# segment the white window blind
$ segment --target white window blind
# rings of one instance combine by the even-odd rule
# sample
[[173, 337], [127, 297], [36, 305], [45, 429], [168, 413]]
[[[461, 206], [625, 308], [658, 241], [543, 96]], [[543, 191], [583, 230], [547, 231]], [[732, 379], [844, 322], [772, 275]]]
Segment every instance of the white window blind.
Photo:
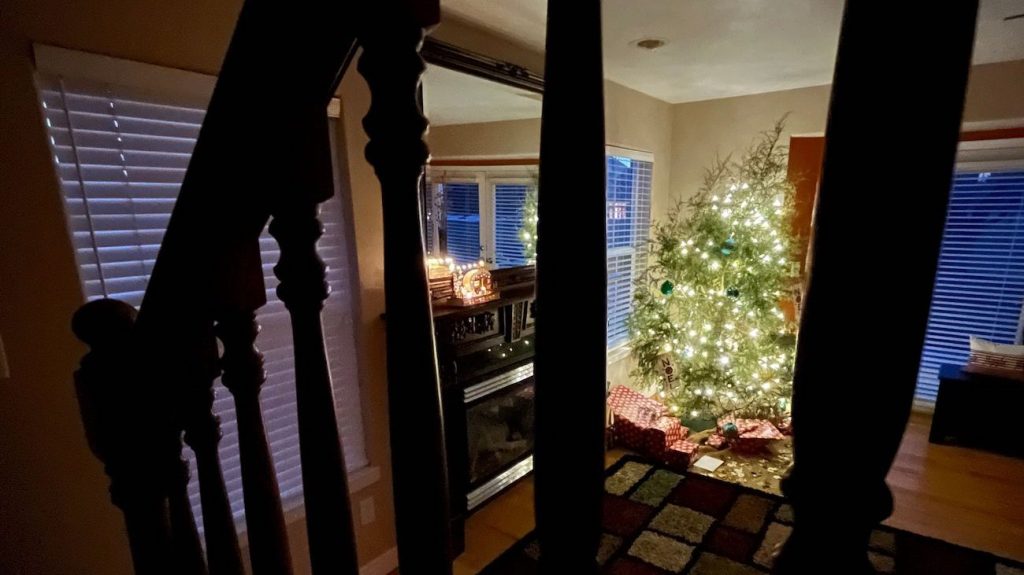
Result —
[[[115, 85], [94, 83], [40, 74], [38, 84], [49, 138], [86, 299], [106, 297], [121, 299], [135, 306], [140, 304], [205, 112], [205, 100], [189, 102]], [[327, 278], [331, 291], [322, 313], [337, 415], [349, 471], [367, 466], [355, 355], [350, 250], [342, 206], [336, 196], [322, 206], [321, 217], [326, 230], [317, 247], [328, 268]], [[271, 271], [279, 256], [277, 243], [265, 230], [260, 240], [268, 304], [257, 313], [263, 328], [256, 342], [265, 357], [267, 380], [261, 395], [265, 423], [283, 500], [293, 506], [301, 502], [301, 474], [295, 400], [293, 353], [289, 316], [274, 292], [278, 282]], [[221, 418], [224, 436], [219, 448], [234, 515], [243, 518], [241, 476], [233, 400], [218, 380], [215, 385], [215, 410]], [[201, 515], [195, 473], [189, 495], [201, 526]]]
[[495, 183], [494, 188], [495, 226], [495, 262], [498, 267], [508, 267], [526, 265], [527, 261], [523, 244], [520, 237], [520, 232], [523, 227], [524, 207], [530, 187], [527, 183]]
[[1021, 309], [1024, 298], [1024, 169], [1015, 171], [958, 173], [955, 178], [950, 200], [923, 352], [917, 381], [916, 400], [919, 405], [929, 405], [935, 401], [938, 385], [938, 371], [942, 364], [964, 365], [969, 357], [969, 336], [973, 335], [1001, 343], [1013, 343], [1021, 337]]
[[607, 230], [607, 264], [608, 278], [607, 287], [608, 311], [607, 339], [609, 348], [625, 342], [628, 338], [627, 319], [631, 311], [635, 279], [642, 273], [646, 265], [647, 244], [651, 220], [651, 181], [653, 165], [650, 155], [609, 147], [606, 166]]
[[447, 254], [459, 264], [468, 264], [477, 262], [481, 257], [481, 220], [479, 194], [479, 184], [475, 182], [447, 182], [438, 184], [440, 194], [445, 201]]

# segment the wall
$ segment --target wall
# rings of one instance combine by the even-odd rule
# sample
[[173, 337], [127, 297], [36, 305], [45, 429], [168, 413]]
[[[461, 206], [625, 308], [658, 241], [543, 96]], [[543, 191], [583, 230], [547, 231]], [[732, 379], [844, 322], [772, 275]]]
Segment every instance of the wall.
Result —
[[512, 158], [535, 157], [539, 156], [540, 130], [540, 118], [532, 119], [438, 126], [430, 127], [427, 139], [433, 159], [459, 158]]
[[[672, 167], [670, 192], [671, 196], [659, 205], [668, 206], [675, 197], [688, 198], [695, 193], [702, 180], [703, 171], [714, 159], [715, 155], [742, 152], [759, 132], [769, 128], [779, 118], [788, 113], [786, 135], [797, 134], [824, 133], [831, 85], [813, 87], [730, 98], [679, 104], [672, 106]], [[1024, 121], [1024, 60], [976, 66], [972, 68], [964, 114], [964, 122]], [[879, 126], [880, 137], [899, 127]]]
[[[216, 75], [242, 2], [124, 0], [69, 2], [58, 0], [11, 0], [4, 3], [0, 29], [0, 219], [0, 323], [12, 377], [0, 381], [0, 572], [16, 574], [128, 574], [131, 568], [121, 515], [109, 502], [106, 476], [86, 445], [70, 377], [85, 349], [70, 334], [69, 319], [83, 299], [32, 78], [31, 44], [35, 42]], [[365, 563], [394, 547], [383, 361], [380, 229], [359, 220], [355, 234], [362, 285], [359, 341], [368, 454], [372, 464], [382, 468], [381, 480], [357, 494], [352, 501], [374, 497], [377, 521], [357, 528], [360, 557]], [[352, 199], [356, 218], [371, 218], [380, 198], [363, 159], [361, 142], [346, 153], [365, 169], [353, 171]], [[358, 140], [359, 120], [367, 109], [368, 93], [354, 81], [347, 81], [342, 93], [346, 101], [346, 135]], [[304, 523], [301, 519], [288, 526], [298, 573], [306, 573]]]

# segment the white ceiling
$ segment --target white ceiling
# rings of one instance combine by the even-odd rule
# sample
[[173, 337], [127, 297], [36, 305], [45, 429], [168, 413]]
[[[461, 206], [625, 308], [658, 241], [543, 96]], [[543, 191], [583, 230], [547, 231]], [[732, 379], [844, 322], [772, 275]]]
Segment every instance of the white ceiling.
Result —
[[[603, 0], [605, 74], [608, 79], [671, 103], [735, 96], [826, 84], [831, 81], [843, 0]], [[443, 12], [542, 52], [544, 47], [546, 0], [442, 0]], [[1003, 17], [1024, 12], [1023, 0], [982, 0], [973, 62], [980, 64], [1024, 58], [1024, 18], [1005, 22]], [[664, 47], [653, 52], [635, 48], [631, 43], [650, 36], [668, 41]], [[927, 5], [922, 5], [922, 22], [927, 22]]]
[[541, 95], [434, 65], [428, 65], [423, 78], [424, 108], [432, 126], [436, 126], [537, 118], [541, 117]]

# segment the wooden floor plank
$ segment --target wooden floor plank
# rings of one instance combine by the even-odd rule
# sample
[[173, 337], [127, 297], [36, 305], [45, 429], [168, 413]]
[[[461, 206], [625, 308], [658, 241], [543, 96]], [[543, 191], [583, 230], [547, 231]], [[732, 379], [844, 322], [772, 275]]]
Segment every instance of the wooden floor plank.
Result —
[[[929, 444], [930, 417], [915, 413], [907, 429], [900, 450], [888, 477], [895, 499], [895, 511], [887, 525], [1018, 560], [1024, 562], [1024, 460], [969, 449]], [[526, 478], [496, 498], [468, 519], [466, 525], [466, 552], [455, 561], [455, 575], [473, 575], [496, 558], [533, 528], [533, 478]], [[606, 464], [611, 465], [627, 452], [613, 449], [606, 457]], [[856, 457], [851, 456], [850, 465], [857, 465]]]

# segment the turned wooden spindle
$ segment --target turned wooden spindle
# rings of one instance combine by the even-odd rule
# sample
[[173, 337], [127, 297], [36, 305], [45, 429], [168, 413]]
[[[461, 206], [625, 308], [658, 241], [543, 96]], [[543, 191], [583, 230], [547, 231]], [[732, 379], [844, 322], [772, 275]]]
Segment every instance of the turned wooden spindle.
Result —
[[202, 510], [207, 560], [211, 575], [244, 575], [241, 553], [229, 498], [225, 485], [218, 447], [222, 437], [220, 419], [213, 411], [213, 381], [220, 373], [212, 325], [208, 328], [199, 329], [190, 355], [196, 360], [175, 376], [172, 382], [180, 392], [182, 404], [178, 410], [184, 432], [184, 440], [195, 453]]
[[135, 573], [141, 575], [173, 573], [175, 557], [171, 514], [168, 503], [166, 473], [168, 461], [162, 458], [160, 416], [153, 409], [158, 407], [146, 387], [134, 385], [136, 376], [132, 342], [136, 312], [131, 306], [118, 300], [102, 299], [83, 305], [72, 318], [72, 329], [76, 336], [92, 348], [81, 360], [80, 368], [75, 374], [75, 385], [83, 423], [90, 448], [103, 463], [110, 480], [111, 501], [123, 511]]
[[300, 455], [303, 472], [303, 486], [311, 565], [315, 574], [357, 574], [358, 569], [351, 510], [348, 497], [347, 474], [335, 410], [335, 402], [324, 340], [321, 312], [329, 293], [325, 266], [316, 249], [316, 243], [323, 231], [318, 215], [318, 204], [311, 199], [305, 202], [297, 201], [275, 213], [269, 229], [279, 244], [281, 256], [273, 271], [281, 281], [276, 291], [290, 313], [294, 347], [296, 394], [300, 440]]
[[[554, 0], [548, 3], [546, 60], [540, 148], [536, 304], [535, 388], [536, 392], [535, 504], [542, 573], [597, 573], [595, 558], [600, 534], [604, 462], [607, 275], [606, 247], [605, 150], [600, 3], [595, 0], [576, 2]], [[561, 310], [586, 310], [568, 322]], [[566, 234], [565, 223], [572, 222], [572, 232]], [[562, 193], [569, 189], [585, 191], [579, 194]]]
[[[871, 572], [867, 551], [871, 531], [892, 512], [893, 500], [886, 480], [910, 415], [939, 257], [974, 42], [978, 0], [934, 4], [926, 26], [918, 26], [919, 14], [913, 6], [897, 3], [846, 2], [843, 18], [830, 100], [820, 187], [814, 213], [809, 280], [803, 304], [793, 384], [794, 467], [781, 486], [794, 509], [793, 531], [775, 564], [774, 574]], [[898, 162], [881, 162], [865, 170], [865, 144], [877, 139], [878, 127], [898, 124], [902, 133], [914, 134], [914, 145], [901, 148]], [[877, 340], [881, 331], [886, 341], [872, 350], [871, 366], [885, 366], [883, 374], [851, 368], [851, 351]], [[837, 421], [864, 419], [867, 414], [872, 424], [863, 426], [836, 425]], [[898, 288], [898, 295], [877, 288], [877, 277]], [[899, 230], [900, 248], [894, 254], [889, 230]], [[884, 209], [863, 196], [868, 189], [872, 198], [885, 198]], [[849, 465], [848, 454], [858, 452], [856, 465]]]
[[259, 328], [253, 311], [239, 311], [232, 313], [223, 313], [215, 327], [216, 334], [223, 344], [221, 363], [223, 384], [232, 394], [235, 402], [249, 550], [254, 575], [286, 575], [292, 572], [291, 560], [279, 489], [269, 447], [261, 410], [259, 396], [265, 377], [262, 354], [254, 347]]
[[365, 152], [380, 181], [383, 205], [387, 359], [391, 446], [399, 560], [403, 574], [439, 575], [451, 572], [448, 485], [441, 402], [432, 318], [427, 282], [418, 189], [423, 166], [429, 155], [423, 136], [428, 125], [418, 100], [418, 87], [425, 65], [418, 52], [426, 28], [437, 22], [428, 2], [419, 2], [409, 11], [377, 15], [360, 36], [363, 52], [357, 68], [366, 80], [372, 93], [371, 107], [363, 123], [370, 140]]

